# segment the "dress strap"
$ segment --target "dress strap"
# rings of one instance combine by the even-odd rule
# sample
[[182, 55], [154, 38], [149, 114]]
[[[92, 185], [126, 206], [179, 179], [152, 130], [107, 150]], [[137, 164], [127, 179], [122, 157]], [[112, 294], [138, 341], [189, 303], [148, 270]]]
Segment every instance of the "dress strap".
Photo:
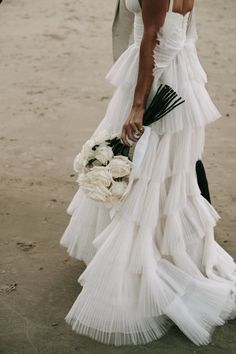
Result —
[[173, 8], [174, 0], [170, 0], [169, 3], [169, 7], [168, 12], [172, 12], [173, 10]]

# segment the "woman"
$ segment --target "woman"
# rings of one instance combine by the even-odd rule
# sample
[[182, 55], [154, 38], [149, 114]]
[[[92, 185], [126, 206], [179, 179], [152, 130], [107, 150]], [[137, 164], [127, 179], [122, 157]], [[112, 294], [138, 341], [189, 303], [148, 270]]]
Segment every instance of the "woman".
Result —
[[105, 77], [117, 87], [105, 115], [95, 132], [105, 129], [115, 132], [120, 131], [124, 144], [136, 143], [136, 150], [141, 148], [145, 136], [142, 121], [144, 111], [161, 83], [169, 84], [186, 101], [162, 119], [152, 124], [143, 161], [137, 172], [132, 188], [120, 207], [112, 211], [96, 204], [79, 189], [67, 210], [73, 216], [60, 242], [67, 248], [70, 255], [84, 261], [88, 266], [78, 279], [83, 288], [65, 319], [77, 333], [89, 336], [103, 343], [119, 345], [142, 344], [158, 339], [175, 323], [195, 345], [205, 345], [210, 342], [213, 328], [236, 316], [236, 265], [231, 257], [214, 239], [214, 227], [219, 216], [206, 199], [202, 197], [197, 182], [195, 166], [203, 151], [205, 125], [221, 117], [205, 89], [206, 75], [198, 60], [195, 43], [197, 38], [193, 0], [126, 0], [127, 8], [134, 13], [134, 42], [119, 58]]
[[[127, 49], [128, 45], [132, 44], [133, 40], [133, 33], [132, 33], [134, 17], [134, 13], [128, 10], [126, 6], [126, 0], [116, 0], [116, 6], [113, 23], [112, 24], [112, 42], [113, 56], [113, 60], [116, 61], [123, 52]], [[202, 195], [210, 202], [211, 202], [210, 194], [206, 175], [204, 165], [199, 159], [196, 163], [196, 171], [198, 184]]]

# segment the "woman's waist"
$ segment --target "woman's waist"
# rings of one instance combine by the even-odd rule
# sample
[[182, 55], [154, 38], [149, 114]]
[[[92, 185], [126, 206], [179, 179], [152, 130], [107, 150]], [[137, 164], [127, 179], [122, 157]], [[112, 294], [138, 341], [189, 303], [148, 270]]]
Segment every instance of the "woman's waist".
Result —
[[[159, 79], [164, 72], [173, 65], [179, 67], [178, 72], [180, 71], [183, 82], [186, 79], [195, 80], [205, 82], [207, 81], [206, 74], [199, 61], [195, 45], [187, 43], [187, 40], [184, 44], [171, 46], [166, 43], [156, 46], [153, 54], [154, 60], [154, 69], [153, 73], [155, 78]], [[106, 76], [106, 79], [115, 86], [123, 84], [130, 86], [136, 85], [138, 74], [140, 55], [140, 43], [135, 42], [126, 49], [112, 66]]]

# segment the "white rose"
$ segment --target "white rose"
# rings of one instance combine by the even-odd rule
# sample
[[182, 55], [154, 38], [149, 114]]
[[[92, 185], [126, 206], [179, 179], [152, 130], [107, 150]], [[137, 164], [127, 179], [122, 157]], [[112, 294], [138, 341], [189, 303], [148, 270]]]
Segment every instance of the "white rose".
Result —
[[94, 143], [91, 139], [87, 141], [83, 146], [81, 152], [81, 156], [84, 160], [88, 161], [93, 158], [94, 158], [94, 153], [96, 152], [92, 149], [95, 144]]
[[86, 148], [91, 149], [92, 149], [93, 146], [97, 144], [93, 136], [89, 139], [88, 139], [84, 145]]
[[90, 169], [94, 168], [96, 166], [102, 166], [102, 164], [99, 160], [95, 159], [92, 163]]
[[99, 183], [107, 187], [111, 185], [112, 181], [112, 177], [108, 170], [105, 167], [101, 166], [95, 166], [88, 172], [84, 174], [79, 175], [78, 180], [80, 184], [80, 182], [81, 180], [83, 184], [96, 185]]
[[85, 167], [87, 163], [87, 160], [84, 159], [81, 153], [79, 153], [74, 159], [73, 163], [73, 167], [75, 172], [80, 173], [85, 172]]
[[128, 157], [120, 155], [116, 155], [118, 156], [114, 156], [113, 158], [107, 166], [107, 168], [111, 174], [113, 178], [117, 178], [122, 177], [129, 175], [131, 168], [132, 164], [133, 164], [128, 158]]
[[[73, 164], [74, 169], [77, 173], [81, 173], [86, 171], [86, 166], [90, 160], [95, 159], [95, 155], [97, 155], [96, 159], [98, 161], [94, 161], [90, 167], [91, 169], [94, 165], [99, 166], [100, 166], [105, 163], [110, 161], [113, 155], [112, 149], [103, 141], [100, 145], [93, 150], [93, 146], [97, 145], [97, 141], [92, 137], [82, 146], [81, 152], [75, 157]], [[105, 135], [102, 136], [105, 137]]]
[[108, 188], [101, 185], [93, 186], [95, 187], [90, 190], [87, 190], [87, 194], [90, 198], [95, 200], [98, 201], [103, 202], [107, 202], [111, 196], [111, 193]]
[[109, 188], [112, 182], [112, 177], [108, 170], [107, 172], [106, 167], [96, 166], [89, 171], [90, 172], [80, 174], [78, 178], [78, 182], [81, 187], [85, 190], [91, 198], [101, 201], [106, 201], [111, 195]]
[[104, 131], [101, 131], [93, 135], [92, 138], [94, 140], [95, 144], [99, 145], [107, 140], [110, 139], [110, 133], [106, 130], [102, 130]]
[[106, 145], [107, 144], [102, 144], [98, 146], [95, 151], [95, 157], [100, 163], [105, 165], [106, 164], [113, 158], [113, 152], [111, 147]]
[[91, 142], [93, 141], [88, 140], [82, 147], [81, 151], [74, 159], [73, 166], [74, 170], [78, 173], [80, 173], [84, 171], [87, 164], [89, 160], [94, 159], [95, 151], [92, 150], [92, 147], [95, 145]]
[[113, 181], [112, 185], [110, 189], [110, 190], [112, 194], [112, 196], [116, 197], [116, 198], [120, 199], [126, 190], [127, 188], [127, 183], [123, 181], [117, 182], [118, 181]]

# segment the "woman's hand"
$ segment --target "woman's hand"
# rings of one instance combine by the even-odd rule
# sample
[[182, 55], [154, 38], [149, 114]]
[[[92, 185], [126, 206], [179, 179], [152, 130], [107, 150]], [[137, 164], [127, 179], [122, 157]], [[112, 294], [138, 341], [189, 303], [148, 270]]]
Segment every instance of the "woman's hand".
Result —
[[137, 108], [133, 107], [128, 117], [124, 123], [122, 128], [121, 137], [122, 142], [126, 145], [130, 146], [130, 144], [128, 140], [129, 139], [134, 142], [137, 142], [143, 133], [144, 131], [143, 124], [143, 120], [144, 108]]

